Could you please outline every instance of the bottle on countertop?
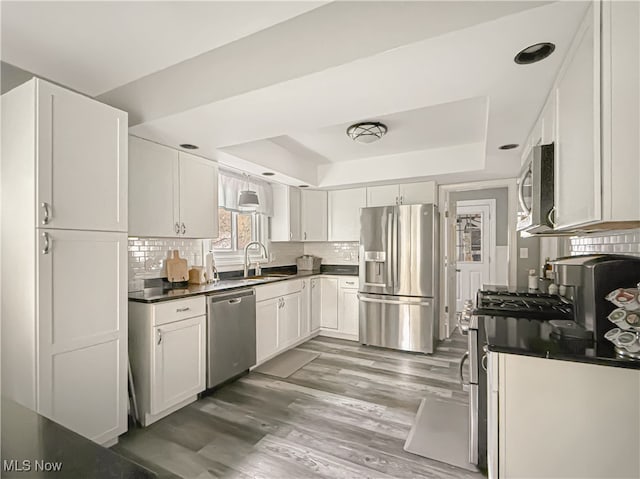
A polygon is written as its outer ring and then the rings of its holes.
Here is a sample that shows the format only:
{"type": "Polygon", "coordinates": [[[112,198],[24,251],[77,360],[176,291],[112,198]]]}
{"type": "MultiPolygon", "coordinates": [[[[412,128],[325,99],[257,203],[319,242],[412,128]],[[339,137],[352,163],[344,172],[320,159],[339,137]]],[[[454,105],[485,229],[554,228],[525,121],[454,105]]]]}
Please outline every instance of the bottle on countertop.
{"type": "Polygon", "coordinates": [[[551,283],[548,288],[548,294],[552,295],[556,295],[559,293],[559,289],[557,285],[555,283],[551,283]]]}
{"type": "Polygon", "coordinates": [[[528,273],[528,288],[530,291],[534,291],[538,289],[538,277],[535,269],[530,269],[528,273]]]}
{"type": "Polygon", "coordinates": [[[550,258],[546,256],[545,261],[545,262],[543,266],[543,270],[541,276],[542,277],[548,279],[554,279],[554,276],[552,266],[550,262],[550,258]]]}

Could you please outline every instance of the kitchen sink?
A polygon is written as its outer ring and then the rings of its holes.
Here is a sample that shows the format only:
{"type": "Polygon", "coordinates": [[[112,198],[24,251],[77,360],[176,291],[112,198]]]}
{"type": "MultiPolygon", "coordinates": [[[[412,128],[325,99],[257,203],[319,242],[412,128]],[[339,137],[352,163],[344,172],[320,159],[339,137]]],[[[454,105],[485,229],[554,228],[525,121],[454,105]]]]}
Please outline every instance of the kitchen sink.
{"type": "Polygon", "coordinates": [[[296,275],[292,273],[266,273],[268,274],[249,276],[242,279],[247,279],[251,280],[255,279],[260,280],[271,279],[284,278],[296,275]]]}

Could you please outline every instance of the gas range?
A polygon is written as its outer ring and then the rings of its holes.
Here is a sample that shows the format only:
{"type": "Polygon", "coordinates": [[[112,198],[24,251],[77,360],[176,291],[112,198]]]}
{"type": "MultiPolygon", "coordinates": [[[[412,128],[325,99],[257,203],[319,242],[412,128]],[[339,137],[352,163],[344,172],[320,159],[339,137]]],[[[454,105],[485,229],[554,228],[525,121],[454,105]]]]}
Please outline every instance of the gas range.
{"type": "Polygon", "coordinates": [[[567,300],[561,296],[542,293],[492,291],[478,290],[476,308],[473,313],[475,315],[513,317],[544,320],[559,319],[571,320],[574,318],[573,305],[567,300]]]}

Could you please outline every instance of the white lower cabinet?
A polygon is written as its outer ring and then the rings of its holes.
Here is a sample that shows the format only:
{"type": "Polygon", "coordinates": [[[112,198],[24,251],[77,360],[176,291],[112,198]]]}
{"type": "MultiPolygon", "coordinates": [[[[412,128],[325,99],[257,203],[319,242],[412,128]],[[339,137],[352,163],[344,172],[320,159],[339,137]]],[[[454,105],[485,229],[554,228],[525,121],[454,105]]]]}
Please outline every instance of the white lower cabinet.
{"type": "Polygon", "coordinates": [[[309,296],[307,292],[309,288],[309,279],[304,280],[296,279],[256,287],[256,348],[257,364],[260,364],[309,337],[309,296]]]}
{"type": "Polygon", "coordinates": [[[302,289],[300,300],[300,329],[299,334],[303,337],[308,335],[311,331],[311,279],[301,279],[302,289]]]}
{"type": "Polygon", "coordinates": [[[498,353],[488,353],[488,458],[490,478],[526,477],[531,478],[569,477],[592,478],[640,478],[640,463],[638,456],[640,445],[640,370],[498,353]]]}
{"type": "Polygon", "coordinates": [[[151,405],[151,414],[159,414],[177,404],[196,395],[205,389],[206,362],[205,335],[206,324],[205,317],[200,316],[174,322],[154,328],[155,346],[153,350],[153,367],[151,405]]]}
{"type": "Polygon", "coordinates": [[[256,302],[256,349],[257,363],[260,363],[277,352],[278,348],[278,311],[280,302],[280,298],[274,298],[263,301],[256,302]]]}
{"type": "Polygon", "coordinates": [[[285,348],[296,342],[300,337],[300,321],[301,317],[300,310],[302,293],[298,292],[280,298],[280,302],[278,314],[278,348],[285,348]]]}
{"type": "Polygon", "coordinates": [[[310,323],[311,331],[315,332],[319,330],[321,326],[322,304],[322,297],[321,293],[322,285],[322,278],[312,278],[310,281],[311,292],[310,293],[310,323]]]}
{"type": "MultiPolygon", "coordinates": [[[[359,340],[359,307],[357,295],[358,291],[358,278],[349,276],[343,277],[321,277],[321,304],[320,308],[321,326],[321,334],[327,336],[353,340],[359,340]]],[[[312,303],[312,308],[316,309],[316,305],[312,303]]]]}
{"type": "Polygon", "coordinates": [[[323,277],[321,280],[321,327],[329,329],[338,329],[338,280],[335,278],[327,278],[323,277]]]}
{"type": "Polygon", "coordinates": [[[204,296],[152,304],[129,302],[129,354],[136,392],[141,423],[146,426],[195,400],[206,387],[206,305],[204,296]]]}

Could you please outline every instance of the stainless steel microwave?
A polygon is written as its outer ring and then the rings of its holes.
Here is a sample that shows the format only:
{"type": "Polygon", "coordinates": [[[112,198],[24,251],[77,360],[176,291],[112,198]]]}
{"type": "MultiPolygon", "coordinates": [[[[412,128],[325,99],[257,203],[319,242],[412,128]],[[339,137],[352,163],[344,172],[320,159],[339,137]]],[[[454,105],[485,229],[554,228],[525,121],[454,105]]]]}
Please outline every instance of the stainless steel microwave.
{"type": "Polygon", "coordinates": [[[554,143],[543,145],[537,145],[533,147],[522,168],[518,181],[518,197],[519,201],[517,230],[532,234],[543,233],[553,230],[554,198],[554,143]]]}

